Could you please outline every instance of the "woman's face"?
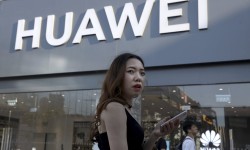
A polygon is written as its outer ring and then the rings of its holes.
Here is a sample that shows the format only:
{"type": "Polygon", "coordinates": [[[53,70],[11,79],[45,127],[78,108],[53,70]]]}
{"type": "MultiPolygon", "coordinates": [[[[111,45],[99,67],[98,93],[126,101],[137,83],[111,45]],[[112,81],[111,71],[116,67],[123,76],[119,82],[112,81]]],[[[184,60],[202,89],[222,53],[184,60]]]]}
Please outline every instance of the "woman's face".
{"type": "Polygon", "coordinates": [[[128,60],[126,64],[126,68],[123,83],[123,91],[124,97],[130,100],[131,99],[140,95],[144,87],[145,73],[145,71],[143,65],[139,60],[135,58],[132,58],[128,60]]]}

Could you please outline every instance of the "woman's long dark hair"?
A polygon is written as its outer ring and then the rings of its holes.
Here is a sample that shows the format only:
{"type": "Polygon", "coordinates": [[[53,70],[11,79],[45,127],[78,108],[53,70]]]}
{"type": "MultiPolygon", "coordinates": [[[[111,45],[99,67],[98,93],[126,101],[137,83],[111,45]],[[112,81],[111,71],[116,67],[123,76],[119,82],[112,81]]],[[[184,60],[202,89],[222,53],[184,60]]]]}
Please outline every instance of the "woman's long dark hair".
{"type": "Polygon", "coordinates": [[[123,96],[123,89],[122,89],[125,71],[126,71],[126,64],[129,59],[134,58],[139,60],[143,65],[144,67],[144,63],[142,59],[138,56],[134,54],[128,53],[123,53],[115,58],[106,74],[103,84],[100,99],[97,106],[96,110],[95,119],[90,137],[91,141],[95,141],[95,137],[98,133],[98,125],[100,125],[100,115],[101,113],[106,107],[110,102],[117,102],[122,104],[123,105],[128,105],[128,103],[123,96]]]}

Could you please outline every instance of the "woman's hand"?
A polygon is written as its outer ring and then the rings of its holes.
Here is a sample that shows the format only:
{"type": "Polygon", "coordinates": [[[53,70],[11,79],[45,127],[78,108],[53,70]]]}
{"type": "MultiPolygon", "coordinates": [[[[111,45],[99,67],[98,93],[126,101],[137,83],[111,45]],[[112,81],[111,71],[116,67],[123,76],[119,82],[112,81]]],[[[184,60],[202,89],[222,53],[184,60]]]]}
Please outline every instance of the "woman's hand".
{"type": "Polygon", "coordinates": [[[171,122],[167,123],[163,126],[160,126],[168,120],[171,118],[169,117],[167,117],[157,123],[155,128],[152,133],[154,137],[158,138],[162,136],[164,136],[171,133],[172,132],[177,128],[178,128],[179,124],[180,124],[179,120],[169,121],[171,122]]]}
{"type": "Polygon", "coordinates": [[[166,121],[170,119],[170,117],[166,117],[168,118],[165,118],[157,123],[156,126],[153,131],[149,137],[149,138],[143,145],[143,149],[146,150],[152,150],[153,146],[155,145],[155,143],[158,138],[171,133],[171,132],[177,128],[178,128],[179,124],[179,120],[171,121],[170,122],[165,124],[165,125],[161,127],[162,124],[166,122],[166,121]]]}

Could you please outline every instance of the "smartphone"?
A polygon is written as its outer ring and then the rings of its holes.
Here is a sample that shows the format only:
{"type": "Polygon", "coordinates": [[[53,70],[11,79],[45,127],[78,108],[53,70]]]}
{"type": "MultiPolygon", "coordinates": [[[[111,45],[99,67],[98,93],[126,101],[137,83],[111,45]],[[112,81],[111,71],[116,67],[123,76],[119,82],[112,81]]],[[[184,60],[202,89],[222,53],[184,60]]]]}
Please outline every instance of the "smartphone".
{"type": "Polygon", "coordinates": [[[187,116],[187,111],[184,111],[180,113],[172,118],[168,120],[162,124],[161,123],[161,127],[162,127],[168,123],[172,121],[174,121],[178,119],[180,120],[178,121],[180,121],[184,120],[187,116]]]}

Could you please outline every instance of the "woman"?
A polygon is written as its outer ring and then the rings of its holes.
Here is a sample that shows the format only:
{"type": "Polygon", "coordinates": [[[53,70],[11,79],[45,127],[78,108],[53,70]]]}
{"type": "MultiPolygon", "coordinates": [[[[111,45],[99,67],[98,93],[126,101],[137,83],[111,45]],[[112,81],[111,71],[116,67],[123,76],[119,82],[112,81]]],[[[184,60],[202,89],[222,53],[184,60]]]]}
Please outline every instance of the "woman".
{"type": "Polygon", "coordinates": [[[160,125],[168,119],[166,118],[159,122],[146,142],[144,142],[144,134],[143,130],[136,120],[131,116],[130,111],[132,104],[132,100],[140,95],[144,87],[145,77],[144,63],[142,59],[138,56],[133,54],[128,53],[124,53],[116,57],[112,63],[107,73],[103,84],[101,96],[99,102],[97,106],[95,127],[94,132],[92,139],[95,139],[98,143],[100,150],[152,150],[153,147],[158,138],[167,134],[168,134],[178,127],[179,123],[178,121],[174,122],[170,122],[161,128],[160,125]]]}

